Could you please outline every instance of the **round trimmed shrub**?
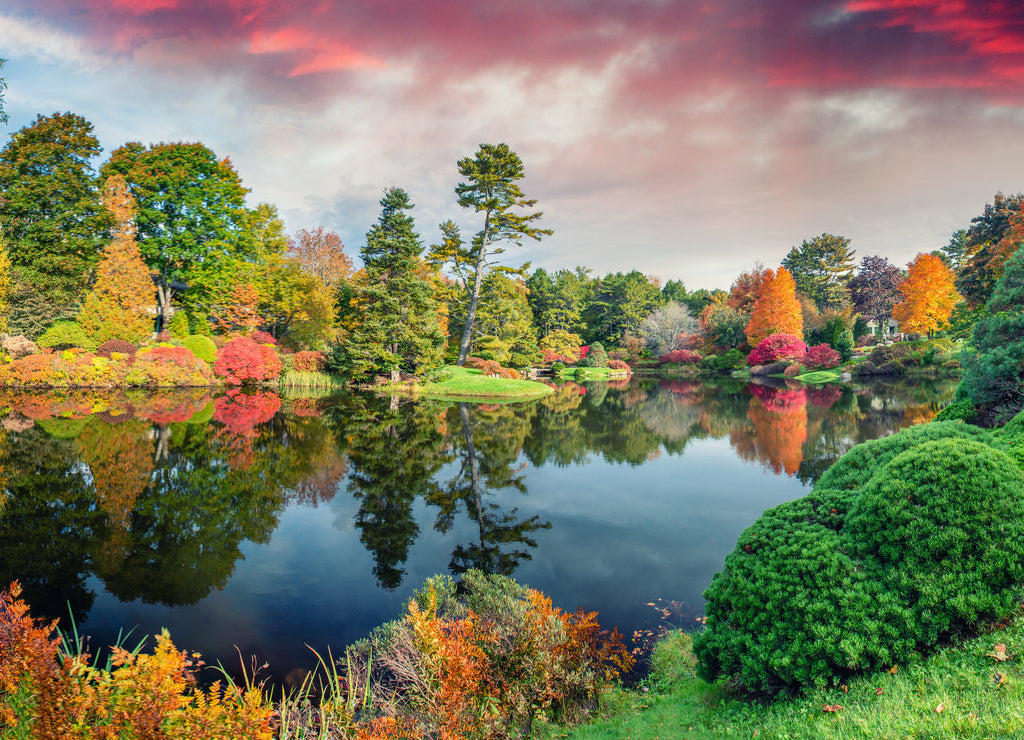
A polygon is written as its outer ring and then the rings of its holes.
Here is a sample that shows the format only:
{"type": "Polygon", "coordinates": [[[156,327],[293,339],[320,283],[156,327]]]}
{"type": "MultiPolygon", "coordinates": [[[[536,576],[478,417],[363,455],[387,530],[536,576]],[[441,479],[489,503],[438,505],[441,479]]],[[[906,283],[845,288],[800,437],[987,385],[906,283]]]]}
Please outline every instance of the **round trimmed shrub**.
{"type": "Polygon", "coordinates": [[[281,374],[282,364],[271,344],[259,344],[249,337],[237,337],[226,344],[218,351],[213,370],[229,384],[236,385],[275,379],[281,374]]]}
{"type": "Polygon", "coordinates": [[[800,338],[794,335],[778,333],[769,336],[762,340],[747,357],[747,365],[766,365],[785,360],[800,360],[806,352],[807,346],[800,338]]]}
{"type": "Polygon", "coordinates": [[[750,691],[767,694],[838,683],[849,674],[909,662],[950,634],[975,628],[984,620],[1005,618],[1017,608],[1020,585],[1024,580],[1024,473],[989,432],[959,422],[922,424],[885,439],[858,445],[833,466],[806,497],[771,509],[741,535],[736,547],[705,593],[707,623],[693,645],[701,675],[709,681],[725,673],[750,691]]]}
{"type": "Polygon", "coordinates": [[[58,321],[49,327],[39,338],[36,343],[41,348],[63,349],[74,347],[89,348],[93,346],[80,325],[73,321],[58,321]]]}
{"type": "Polygon", "coordinates": [[[188,335],[181,342],[181,346],[191,350],[194,355],[208,363],[213,363],[216,358],[217,348],[215,343],[210,337],[203,335],[188,335]]]}
{"type": "Polygon", "coordinates": [[[747,691],[769,694],[811,686],[823,686],[840,676],[909,659],[914,646],[909,636],[910,612],[882,588],[849,552],[840,533],[814,519],[822,517],[839,519],[802,499],[771,509],[741,535],[735,551],[726,558],[724,571],[715,576],[704,595],[707,601],[706,628],[693,642],[700,676],[710,681],[722,674],[735,678],[747,691]]]}
{"type": "Polygon", "coordinates": [[[816,483],[815,488],[856,489],[867,483],[875,473],[896,456],[905,451],[925,442],[953,437],[971,439],[1000,448],[1005,448],[989,431],[957,421],[942,421],[916,425],[891,436],[859,444],[848,452],[828,469],[816,483]]]}
{"type": "Polygon", "coordinates": [[[865,484],[847,518],[845,530],[861,558],[871,561],[876,571],[885,574],[889,590],[898,592],[915,613],[915,638],[920,645],[931,645],[955,626],[972,625],[985,618],[1002,618],[1017,605],[1017,585],[1024,582],[1024,473],[1007,454],[981,442],[962,438],[946,438],[918,445],[894,457],[865,484]]]}
{"type": "Polygon", "coordinates": [[[134,357],[138,349],[133,343],[124,340],[116,339],[111,339],[101,343],[96,350],[96,354],[109,359],[115,352],[124,354],[130,357],[134,357]]]}

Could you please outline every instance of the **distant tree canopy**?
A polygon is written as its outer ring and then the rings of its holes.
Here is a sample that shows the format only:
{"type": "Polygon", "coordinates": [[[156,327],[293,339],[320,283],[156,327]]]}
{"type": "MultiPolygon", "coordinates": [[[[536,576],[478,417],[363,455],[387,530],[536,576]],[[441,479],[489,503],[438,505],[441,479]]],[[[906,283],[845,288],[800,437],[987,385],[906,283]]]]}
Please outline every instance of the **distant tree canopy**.
{"type": "Polygon", "coordinates": [[[192,286],[185,298],[188,302],[208,306],[214,303],[216,295],[224,291],[234,278],[228,274],[239,260],[246,261],[256,258],[258,242],[249,228],[254,222],[244,202],[247,191],[228,158],[218,159],[210,149],[198,142],[161,143],[147,146],[133,141],[115,150],[102,169],[103,176],[123,175],[138,205],[137,224],[139,249],[150,268],[160,274],[163,282],[182,281],[192,286]]]}
{"type": "Polygon", "coordinates": [[[79,298],[99,257],[101,247],[107,240],[112,218],[101,202],[100,182],[91,161],[102,151],[91,124],[80,116],[70,113],[55,113],[50,116],[38,116],[34,122],[14,134],[0,152],[0,222],[7,236],[15,281],[39,293],[51,304],[67,304],[79,298]]]}
{"type": "Polygon", "coordinates": [[[850,280],[849,285],[850,294],[855,311],[859,312],[866,320],[875,320],[881,325],[891,317],[893,308],[900,298],[899,286],[903,279],[902,271],[882,256],[869,256],[863,258],[857,275],[850,280]]]}
{"type": "Polygon", "coordinates": [[[972,219],[970,228],[966,231],[966,245],[962,248],[966,254],[957,276],[956,287],[972,309],[983,306],[990,297],[1008,259],[1024,240],[1024,193],[1007,196],[1000,192],[995,195],[992,203],[987,203],[982,214],[972,219]]]}
{"type": "Polygon", "coordinates": [[[846,284],[852,275],[854,267],[853,258],[855,252],[849,248],[850,238],[824,233],[793,248],[782,261],[782,265],[791,273],[798,291],[812,299],[819,311],[840,308],[848,298],[846,284]]]}

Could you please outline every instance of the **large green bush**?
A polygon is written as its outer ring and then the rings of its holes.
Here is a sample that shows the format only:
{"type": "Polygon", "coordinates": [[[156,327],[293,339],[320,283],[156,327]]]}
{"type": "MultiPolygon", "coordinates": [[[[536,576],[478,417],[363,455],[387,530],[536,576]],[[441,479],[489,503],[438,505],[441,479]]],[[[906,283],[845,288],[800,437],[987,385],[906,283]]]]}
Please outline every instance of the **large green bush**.
{"type": "Polygon", "coordinates": [[[806,497],[771,509],[741,535],[736,547],[706,592],[707,629],[694,640],[702,677],[730,676],[749,691],[771,694],[837,682],[852,673],[906,662],[955,631],[974,628],[984,620],[1005,617],[1015,609],[1024,577],[1024,473],[1005,451],[1007,445],[986,431],[955,421],[916,426],[885,439],[858,445],[833,466],[806,497]]]}
{"type": "Polygon", "coordinates": [[[96,347],[89,339],[80,325],[73,321],[58,321],[45,330],[36,342],[39,347],[60,349],[74,347],[92,349],[96,347]]]}
{"type": "Polygon", "coordinates": [[[191,350],[194,355],[199,358],[210,364],[214,362],[216,358],[217,348],[214,342],[209,336],[201,335],[188,335],[181,342],[181,346],[191,350]]]}

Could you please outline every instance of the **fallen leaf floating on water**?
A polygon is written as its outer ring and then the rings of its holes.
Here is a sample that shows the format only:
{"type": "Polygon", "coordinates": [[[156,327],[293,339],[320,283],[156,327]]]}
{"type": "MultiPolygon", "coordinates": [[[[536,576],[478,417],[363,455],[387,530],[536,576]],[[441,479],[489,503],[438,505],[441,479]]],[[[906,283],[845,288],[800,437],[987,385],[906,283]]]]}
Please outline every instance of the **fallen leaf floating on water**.
{"type": "Polygon", "coordinates": [[[992,657],[998,662],[1010,660],[1007,654],[1005,645],[1001,643],[994,644],[993,651],[984,654],[988,657],[992,657]]]}

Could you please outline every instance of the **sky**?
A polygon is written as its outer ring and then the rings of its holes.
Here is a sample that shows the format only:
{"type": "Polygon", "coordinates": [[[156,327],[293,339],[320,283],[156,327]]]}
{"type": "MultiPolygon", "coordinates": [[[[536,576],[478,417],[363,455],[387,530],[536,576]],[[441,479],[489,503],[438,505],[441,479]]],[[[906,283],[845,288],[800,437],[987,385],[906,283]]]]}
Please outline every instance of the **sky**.
{"type": "Polygon", "coordinates": [[[879,253],[902,267],[919,252],[941,248],[997,194],[1024,191],[1024,3],[1013,0],[733,0],[288,0],[3,0],[0,4],[0,45],[9,119],[2,140],[42,115],[70,111],[92,122],[106,155],[126,142],[199,141],[233,162],[249,192],[250,204],[276,204],[290,232],[323,225],[340,233],[349,254],[357,257],[385,189],[396,185],[410,192],[418,231],[427,245],[440,239],[438,223],[453,218],[469,236],[481,226],[478,216],[456,204],[457,162],[485,143],[507,143],[526,165],[522,187],[554,235],[507,250],[506,262],[554,270],[582,265],[597,275],[635,269],[663,280],[682,280],[688,288],[724,288],[758,261],[774,268],[793,246],[824,232],[850,237],[855,259],[879,253]]]}

